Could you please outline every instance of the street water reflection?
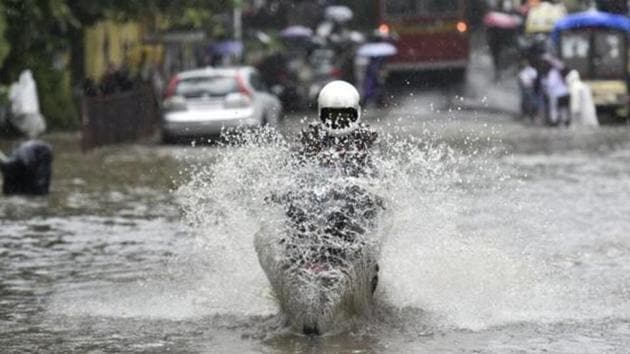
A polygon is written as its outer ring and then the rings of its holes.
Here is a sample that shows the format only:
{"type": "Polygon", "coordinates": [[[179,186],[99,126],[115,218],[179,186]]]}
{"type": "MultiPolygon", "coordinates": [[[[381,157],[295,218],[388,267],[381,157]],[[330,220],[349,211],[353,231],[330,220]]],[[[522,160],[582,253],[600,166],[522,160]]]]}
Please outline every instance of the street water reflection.
{"type": "MultiPolygon", "coordinates": [[[[446,188],[426,188],[425,193],[411,194],[397,204],[394,229],[383,250],[382,269],[374,318],[350,324],[346,331],[314,339],[286,332],[252,247],[231,248],[213,244],[213,239],[237,238],[240,234],[214,235],[212,230],[195,230],[186,225],[179,188],[195,176],[195,165],[211,166],[220,149],[214,145],[200,147],[137,145],[106,148],[83,155],[74,135],[59,134],[46,137],[55,147],[54,180],[49,198],[0,198],[0,348],[5,352],[212,352],[216,353],[273,352],[334,352],[373,353],[477,351],[623,352],[630,341],[630,202],[630,131],[624,126],[605,127],[594,131],[554,130],[523,126],[504,116],[456,111],[419,122],[393,109],[370,121],[383,134],[403,131],[446,146],[458,158],[460,179],[445,179],[446,188]]],[[[295,119],[287,128],[291,135],[298,124],[295,119]]]]}

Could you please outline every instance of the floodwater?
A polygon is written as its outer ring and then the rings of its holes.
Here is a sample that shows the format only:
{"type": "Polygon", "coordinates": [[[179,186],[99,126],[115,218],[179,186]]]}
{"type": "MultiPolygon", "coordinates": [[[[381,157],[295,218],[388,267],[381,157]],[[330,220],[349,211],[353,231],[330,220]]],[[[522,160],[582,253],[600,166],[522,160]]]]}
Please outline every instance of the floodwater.
{"type": "MultiPolygon", "coordinates": [[[[76,135],[46,136],[55,146],[54,176],[51,196],[40,198],[5,197],[0,199],[0,348],[5,352],[142,352],[285,353],[517,352],[626,353],[630,343],[630,131],[626,126],[610,126],[590,130],[537,128],[514,121],[510,116],[437,107],[418,113],[411,107],[428,106],[410,94],[388,112],[372,111],[369,120],[381,134],[379,166],[389,171],[380,191],[390,201],[393,226],[382,244],[380,281],[372,317],[355,319],[342,330],[323,337],[311,338],[292,333],[283,323],[272,292],[255,256],[252,240],[260,221],[250,215],[262,215],[259,188],[283,188],[271,179],[278,174],[274,164],[286,151],[274,145],[238,148],[137,145],[106,148],[85,154],[80,152],[76,135]]],[[[285,135],[292,136],[301,123],[296,118],[286,125],[285,135]]],[[[422,99],[433,101],[430,92],[422,99]]]]}

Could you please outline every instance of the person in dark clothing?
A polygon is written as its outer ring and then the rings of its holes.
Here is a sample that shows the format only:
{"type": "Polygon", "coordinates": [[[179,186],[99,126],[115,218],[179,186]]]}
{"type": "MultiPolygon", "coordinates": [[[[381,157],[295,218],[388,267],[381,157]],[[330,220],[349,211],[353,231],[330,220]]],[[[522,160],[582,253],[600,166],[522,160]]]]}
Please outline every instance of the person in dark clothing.
{"type": "MultiPolygon", "coordinates": [[[[334,169],[349,177],[372,176],[376,174],[370,152],[379,135],[367,125],[361,122],[360,96],[355,87],[347,82],[339,80],[328,84],[319,92],[318,101],[319,122],[311,123],[299,136],[298,160],[305,163],[310,161],[324,167],[334,169]]],[[[370,228],[374,227],[373,222],[378,212],[384,209],[383,199],[354,184],[321,196],[300,192],[295,195],[287,195],[285,205],[287,215],[297,233],[293,237],[298,240],[307,240],[314,227],[308,221],[313,217],[311,204],[317,204],[321,199],[334,200],[338,208],[334,210],[321,210],[326,216],[330,223],[323,236],[337,239],[337,242],[327,242],[321,255],[323,261],[333,263],[355,257],[365,245],[365,239],[361,236],[370,228]]],[[[378,265],[375,261],[375,274],[372,280],[372,292],[376,289],[378,281],[378,265]]]]}
{"type": "Polygon", "coordinates": [[[366,68],[365,77],[363,84],[363,90],[364,96],[362,100],[363,105],[367,105],[370,101],[374,101],[377,106],[381,107],[385,105],[383,88],[384,88],[386,79],[384,73],[385,65],[388,58],[383,56],[379,57],[371,57],[366,68]]]}
{"type": "Polygon", "coordinates": [[[52,148],[49,144],[36,140],[31,140],[22,144],[7,157],[0,154],[0,170],[4,178],[3,191],[4,195],[44,195],[48,194],[52,171],[52,163],[53,157],[52,148]]]}
{"type": "Polygon", "coordinates": [[[338,168],[349,176],[369,175],[375,173],[370,156],[370,148],[375,144],[378,134],[368,126],[360,121],[361,114],[359,93],[354,86],[344,81],[333,81],[325,86],[321,91],[318,98],[319,122],[312,123],[300,133],[298,155],[303,159],[317,160],[322,166],[338,168]]]}

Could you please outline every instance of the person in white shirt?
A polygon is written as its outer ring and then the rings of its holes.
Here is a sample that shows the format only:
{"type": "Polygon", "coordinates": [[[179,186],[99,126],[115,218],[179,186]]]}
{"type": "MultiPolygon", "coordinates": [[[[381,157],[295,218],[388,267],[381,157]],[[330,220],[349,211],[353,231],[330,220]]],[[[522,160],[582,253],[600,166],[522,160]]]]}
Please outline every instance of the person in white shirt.
{"type": "Polygon", "coordinates": [[[561,71],[563,68],[562,63],[549,55],[544,55],[542,61],[543,67],[542,71],[541,84],[546,104],[547,119],[549,124],[553,126],[566,125],[570,125],[569,100],[569,91],[561,71]]]}

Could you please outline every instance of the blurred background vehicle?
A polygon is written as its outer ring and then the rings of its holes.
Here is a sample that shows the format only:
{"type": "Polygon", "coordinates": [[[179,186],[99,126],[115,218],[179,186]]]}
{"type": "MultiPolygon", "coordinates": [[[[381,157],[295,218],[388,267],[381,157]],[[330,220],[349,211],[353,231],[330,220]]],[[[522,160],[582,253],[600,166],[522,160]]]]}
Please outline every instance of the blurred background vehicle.
{"type": "MultiPolygon", "coordinates": [[[[577,70],[580,76],[590,88],[593,94],[594,103],[600,112],[627,111],[630,100],[628,81],[630,72],[628,66],[628,36],[630,32],[630,19],[626,16],[591,10],[566,16],[556,23],[552,37],[556,46],[558,55],[569,69],[577,70]]],[[[625,114],[616,114],[616,116],[625,116],[625,114]]]]}
{"type": "Polygon", "coordinates": [[[453,73],[454,79],[460,81],[464,80],[469,60],[470,48],[469,24],[466,16],[467,1],[459,0],[435,0],[427,1],[379,0],[378,7],[379,27],[384,32],[391,32],[397,37],[396,45],[399,52],[387,63],[387,70],[395,72],[406,71],[447,70],[453,73]]]}
{"type": "Polygon", "coordinates": [[[223,129],[234,128],[249,128],[269,125],[273,126],[277,124],[282,110],[282,106],[278,98],[269,92],[257,70],[251,67],[219,68],[208,68],[182,72],[174,76],[168,86],[165,99],[162,106],[161,128],[163,142],[172,142],[178,138],[191,137],[211,137],[219,135],[223,129]]]}

